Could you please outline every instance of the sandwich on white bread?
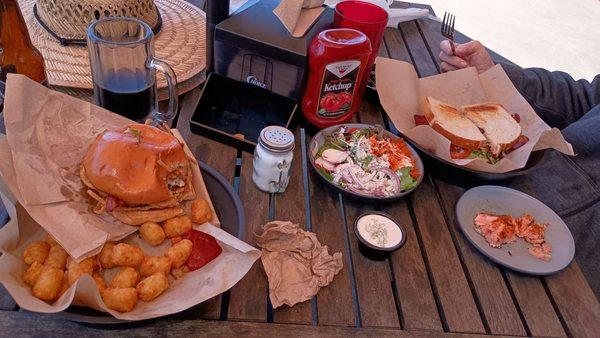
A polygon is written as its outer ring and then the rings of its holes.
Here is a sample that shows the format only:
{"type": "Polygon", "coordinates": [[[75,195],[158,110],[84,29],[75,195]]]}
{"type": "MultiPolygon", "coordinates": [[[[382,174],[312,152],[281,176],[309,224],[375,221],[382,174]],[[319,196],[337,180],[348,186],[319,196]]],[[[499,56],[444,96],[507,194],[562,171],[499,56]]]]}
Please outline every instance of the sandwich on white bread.
{"type": "MultiPolygon", "coordinates": [[[[485,103],[463,106],[459,108],[430,97],[426,97],[424,118],[431,127],[451,142],[450,152],[453,159],[473,158],[480,157],[493,164],[499,160],[503,155],[521,146],[527,142],[528,138],[521,134],[522,130],[519,124],[520,117],[516,114],[512,115],[505,110],[501,104],[495,103],[485,103]]],[[[417,124],[417,116],[414,117],[417,124]]]]}
{"type": "Polygon", "coordinates": [[[476,125],[471,121],[454,106],[444,103],[431,97],[426,97],[426,104],[425,117],[432,128],[458,146],[469,149],[478,149],[485,146],[487,141],[485,137],[476,125]]]}
{"type": "Polygon", "coordinates": [[[461,108],[465,116],[477,126],[483,133],[488,142],[493,155],[498,156],[504,151],[513,147],[518,141],[522,131],[521,127],[516,121],[500,104],[494,103],[479,104],[464,106],[461,108]]]}

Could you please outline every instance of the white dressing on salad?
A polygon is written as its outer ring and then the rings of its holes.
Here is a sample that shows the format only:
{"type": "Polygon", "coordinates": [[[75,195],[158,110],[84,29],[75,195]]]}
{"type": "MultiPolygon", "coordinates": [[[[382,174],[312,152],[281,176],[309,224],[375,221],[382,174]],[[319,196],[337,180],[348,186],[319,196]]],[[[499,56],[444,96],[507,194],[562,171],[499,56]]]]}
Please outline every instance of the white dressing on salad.
{"type": "Polygon", "coordinates": [[[395,246],[402,241],[403,233],[395,222],[388,218],[377,214],[371,214],[361,217],[357,222],[357,228],[360,235],[364,240],[373,245],[382,248],[390,248],[395,246]]]}
{"type": "Polygon", "coordinates": [[[326,141],[319,149],[316,155],[315,164],[317,168],[328,180],[342,188],[358,194],[379,197],[389,197],[411,189],[417,184],[418,172],[415,167],[415,162],[403,140],[386,137],[374,128],[359,129],[355,128],[348,130],[343,127],[325,136],[326,141]]]}

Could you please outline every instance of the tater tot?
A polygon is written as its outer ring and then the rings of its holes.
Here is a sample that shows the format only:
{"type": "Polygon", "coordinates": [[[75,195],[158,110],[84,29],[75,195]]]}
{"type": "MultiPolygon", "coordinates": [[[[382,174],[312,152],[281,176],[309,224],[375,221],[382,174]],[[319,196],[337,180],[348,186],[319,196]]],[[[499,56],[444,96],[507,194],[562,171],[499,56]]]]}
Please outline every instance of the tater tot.
{"type": "Polygon", "coordinates": [[[68,278],[66,273],[64,273],[63,279],[60,290],[56,298],[60,298],[68,289],[70,286],[68,282],[68,278]]]}
{"type": "Polygon", "coordinates": [[[64,271],[50,266],[45,266],[42,270],[39,277],[34,285],[32,290],[35,297],[42,300],[46,301],[50,301],[56,298],[62,286],[63,280],[64,271]]]}
{"type": "Polygon", "coordinates": [[[171,247],[165,252],[165,256],[169,258],[171,261],[173,268],[178,268],[182,266],[187,260],[191,254],[193,245],[191,241],[187,239],[184,239],[179,242],[175,244],[171,247]]]}
{"type": "Polygon", "coordinates": [[[171,243],[172,245],[182,240],[184,238],[180,236],[176,236],[176,237],[171,238],[171,243]]]}
{"type": "Polygon", "coordinates": [[[57,245],[58,245],[58,244],[55,239],[48,234],[46,234],[45,241],[52,246],[57,245]]]}
{"type": "Polygon", "coordinates": [[[35,261],[40,262],[38,263],[43,264],[47,257],[50,249],[50,244],[44,241],[36,241],[29,244],[26,248],[23,254],[23,260],[27,265],[31,265],[35,261]]]}
{"type": "Polygon", "coordinates": [[[68,257],[69,257],[68,253],[59,245],[53,245],[50,249],[47,257],[44,263],[46,265],[54,267],[58,269],[64,270],[66,266],[68,257]]]}
{"type": "Polygon", "coordinates": [[[136,287],[139,299],[146,301],[150,301],[154,299],[164,292],[169,286],[168,278],[164,274],[159,272],[147,277],[139,283],[136,287]]]}
{"type": "Polygon", "coordinates": [[[122,266],[137,267],[141,264],[144,255],[142,249],[136,246],[131,245],[124,243],[119,243],[114,246],[112,253],[112,263],[116,266],[122,266]]]}
{"type": "Polygon", "coordinates": [[[106,288],[105,282],[103,276],[96,272],[95,271],[92,275],[92,277],[96,283],[98,288],[100,290],[101,294],[106,288]]]}
{"type": "Polygon", "coordinates": [[[178,217],[172,218],[168,220],[163,223],[163,227],[166,237],[169,238],[185,235],[188,231],[192,229],[192,222],[190,218],[184,215],[178,217]]]}
{"type": "Polygon", "coordinates": [[[135,287],[139,281],[140,275],[134,268],[130,267],[123,267],[113,278],[109,285],[110,288],[126,288],[135,287]]]}
{"type": "Polygon", "coordinates": [[[82,275],[87,274],[92,275],[93,273],[95,262],[93,257],[89,257],[78,263],[76,261],[72,260],[68,263],[67,270],[68,284],[71,285],[82,275]]]}
{"type": "Polygon", "coordinates": [[[148,276],[158,272],[161,272],[167,275],[171,269],[171,261],[168,257],[162,256],[145,256],[141,264],[140,268],[140,272],[141,276],[148,276]]]}
{"type": "Polygon", "coordinates": [[[142,238],[150,244],[154,246],[160,245],[164,240],[166,235],[162,227],[158,223],[152,222],[147,222],[142,224],[139,230],[142,238]]]}
{"type": "Polygon", "coordinates": [[[203,199],[204,198],[199,198],[193,202],[191,207],[192,215],[192,222],[196,223],[201,224],[212,221],[212,210],[211,210],[207,200],[203,199]]]}
{"type": "Polygon", "coordinates": [[[137,302],[138,296],[137,292],[135,288],[106,288],[101,294],[103,300],[107,307],[110,309],[121,312],[128,312],[134,309],[137,302]]]}
{"type": "Polygon", "coordinates": [[[115,266],[112,259],[113,255],[113,251],[115,244],[111,242],[107,242],[103,247],[99,255],[98,256],[98,262],[101,267],[107,269],[111,268],[115,266]]]}
{"type": "Polygon", "coordinates": [[[183,277],[185,274],[189,272],[189,268],[185,265],[184,265],[179,268],[176,268],[171,270],[171,274],[175,279],[179,279],[183,277]]]}
{"type": "Polygon", "coordinates": [[[209,204],[207,200],[199,198],[193,201],[191,205],[191,218],[194,223],[202,224],[208,222],[212,220],[212,211],[209,204]]]}
{"type": "Polygon", "coordinates": [[[34,261],[28,268],[23,275],[23,281],[27,284],[31,286],[35,285],[42,271],[43,267],[43,265],[36,261],[34,261]]]}

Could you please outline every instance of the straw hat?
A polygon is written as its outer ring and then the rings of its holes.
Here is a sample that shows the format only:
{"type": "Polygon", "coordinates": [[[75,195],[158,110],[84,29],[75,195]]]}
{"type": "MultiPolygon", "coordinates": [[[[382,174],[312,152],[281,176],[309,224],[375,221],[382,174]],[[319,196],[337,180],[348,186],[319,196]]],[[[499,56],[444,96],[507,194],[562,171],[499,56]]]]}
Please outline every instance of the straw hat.
{"type": "Polygon", "coordinates": [[[34,14],[39,22],[46,30],[63,44],[81,43],[85,45],[86,33],[87,28],[93,21],[112,16],[120,16],[137,18],[147,23],[153,30],[156,34],[160,29],[160,16],[153,0],[37,0],[34,9],[34,14]]]}
{"type": "MultiPolygon", "coordinates": [[[[159,30],[154,39],[156,57],[165,61],[172,67],[177,76],[179,93],[183,93],[201,84],[205,78],[206,49],[205,40],[205,13],[185,0],[18,0],[25,21],[33,44],[42,54],[45,62],[48,85],[56,89],[85,98],[91,97],[92,81],[87,46],[70,44],[65,46],[36,20],[33,9],[37,1],[36,9],[40,21],[58,36],[67,39],[85,38],[86,30],[89,23],[99,17],[112,16],[116,14],[137,17],[147,22],[155,31],[159,30]]],[[[163,75],[157,72],[157,82],[160,98],[166,97],[166,81],[163,75]]]]}

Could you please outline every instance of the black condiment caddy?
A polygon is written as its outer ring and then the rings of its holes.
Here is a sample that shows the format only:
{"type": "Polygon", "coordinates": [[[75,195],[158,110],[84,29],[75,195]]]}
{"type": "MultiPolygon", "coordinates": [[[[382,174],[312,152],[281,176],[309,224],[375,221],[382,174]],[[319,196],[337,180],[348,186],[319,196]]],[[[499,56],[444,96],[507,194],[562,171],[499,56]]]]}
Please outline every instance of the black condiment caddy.
{"type": "Polygon", "coordinates": [[[202,92],[201,98],[190,123],[191,131],[243,149],[250,152],[254,150],[261,129],[269,125],[276,125],[292,129],[299,113],[298,103],[303,96],[308,70],[308,47],[314,36],[319,32],[330,27],[333,20],[333,11],[327,7],[302,37],[294,38],[275,15],[272,10],[279,4],[280,0],[251,0],[229,17],[229,2],[221,0],[208,0],[206,5],[207,17],[207,71],[209,75],[202,92]]]}

